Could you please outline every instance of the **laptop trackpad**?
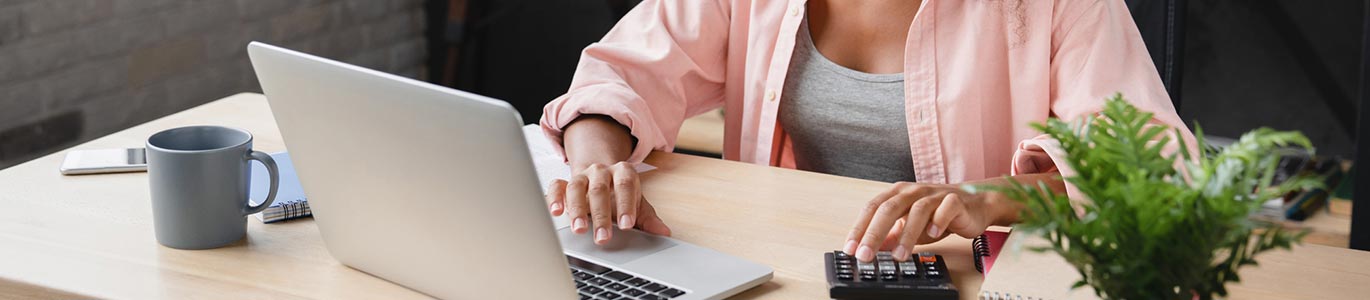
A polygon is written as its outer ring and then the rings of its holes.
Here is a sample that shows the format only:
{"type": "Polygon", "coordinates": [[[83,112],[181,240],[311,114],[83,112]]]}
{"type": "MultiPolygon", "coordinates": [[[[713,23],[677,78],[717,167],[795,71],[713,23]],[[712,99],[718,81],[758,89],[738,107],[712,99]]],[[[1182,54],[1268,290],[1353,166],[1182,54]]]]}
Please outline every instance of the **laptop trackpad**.
{"type": "Polygon", "coordinates": [[[591,234],[574,234],[569,227],[560,229],[557,233],[563,247],[566,251],[604,260],[616,264],[624,264],[666,249],[676,246],[676,242],[667,238],[635,231],[623,231],[615,228],[611,240],[605,245],[595,245],[591,234]]]}

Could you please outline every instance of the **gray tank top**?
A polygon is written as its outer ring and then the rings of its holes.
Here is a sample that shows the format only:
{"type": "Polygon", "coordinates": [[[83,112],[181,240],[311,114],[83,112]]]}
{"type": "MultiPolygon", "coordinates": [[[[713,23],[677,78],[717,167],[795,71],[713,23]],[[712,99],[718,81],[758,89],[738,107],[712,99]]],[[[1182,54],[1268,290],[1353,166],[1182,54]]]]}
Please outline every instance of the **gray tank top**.
{"type": "Polygon", "coordinates": [[[903,74],[871,74],[849,69],[827,59],[814,47],[806,18],[800,26],[779,109],[779,121],[791,139],[797,169],[886,182],[915,181],[904,106],[903,74]]]}

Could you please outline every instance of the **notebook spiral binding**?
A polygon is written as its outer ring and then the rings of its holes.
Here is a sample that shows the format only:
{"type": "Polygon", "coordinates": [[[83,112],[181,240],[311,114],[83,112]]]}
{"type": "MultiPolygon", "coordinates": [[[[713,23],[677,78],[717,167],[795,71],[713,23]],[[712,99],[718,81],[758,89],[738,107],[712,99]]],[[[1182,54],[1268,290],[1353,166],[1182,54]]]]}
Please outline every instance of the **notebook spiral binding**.
{"type": "Polygon", "coordinates": [[[974,265],[976,270],[981,273],[984,273],[983,258],[990,255],[990,246],[985,235],[982,234],[973,239],[972,244],[972,252],[974,256],[974,265]]]}
{"type": "Polygon", "coordinates": [[[1020,294],[1003,293],[986,291],[982,291],[978,297],[979,300],[1043,300],[1042,298],[1026,297],[1020,294]]]}
{"type": "Polygon", "coordinates": [[[282,212],[282,217],[278,220],[283,220],[312,215],[312,211],[308,205],[307,201],[304,199],[297,199],[283,202],[280,205],[282,212]]]}

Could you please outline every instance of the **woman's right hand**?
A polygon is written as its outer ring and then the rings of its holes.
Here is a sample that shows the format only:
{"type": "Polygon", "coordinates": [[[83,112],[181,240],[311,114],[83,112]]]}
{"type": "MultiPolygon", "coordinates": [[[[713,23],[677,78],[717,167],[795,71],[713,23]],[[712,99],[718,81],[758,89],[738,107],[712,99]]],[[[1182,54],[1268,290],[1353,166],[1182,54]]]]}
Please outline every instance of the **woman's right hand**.
{"type": "Polygon", "coordinates": [[[612,238],[612,227],[616,224],[620,229],[637,228],[649,233],[670,236],[670,230],[656,213],[652,205],[642,197],[635,163],[625,162],[631,153],[633,142],[627,128],[605,116],[585,115],[565,127],[563,138],[563,144],[572,169],[571,180],[554,180],[548,190],[549,209],[554,216],[567,215],[572,221],[572,233],[579,234],[594,231],[594,243],[603,245],[612,238]]]}

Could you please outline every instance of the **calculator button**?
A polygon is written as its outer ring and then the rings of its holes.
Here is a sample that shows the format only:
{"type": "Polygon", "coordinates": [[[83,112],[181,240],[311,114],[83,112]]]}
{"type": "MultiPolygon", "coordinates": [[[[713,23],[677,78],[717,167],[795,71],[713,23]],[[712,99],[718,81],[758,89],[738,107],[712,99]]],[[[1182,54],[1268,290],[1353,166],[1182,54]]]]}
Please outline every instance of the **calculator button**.
{"type": "Polygon", "coordinates": [[[840,269],[835,272],[835,273],[840,275],[843,274],[849,275],[853,274],[853,271],[850,269],[840,269]]]}
{"type": "Polygon", "coordinates": [[[848,270],[852,269],[852,265],[850,264],[840,264],[836,265],[837,269],[843,269],[848,270]]]}
{"type": "Polygon", "coordinates": [[[845,274],[837,274],[837,278],[841,280],[848,281],[852,280],[854,278],[853,275],[854,274],[847,273],[845,274]]]}
{"type": "Polygon", "coordinates": [[[912,278],[917,276],[917,274],[916,270],[911,269],[909,270],[903,270],[901,273],[902,276],[906,278],[912,278]]]}
{"type": "Polygon", "coordinates": [[[864,281],[871,281],[875,280],[876,277],[875,276],[873,273],[869,274],[864,273],[860,275],[860,278],[864,281]]]}
{"type": "Polygon", "coordinates": [[[929,271],[928,270],[927,275],[929,278],[940,278],[941,276],[941,272],[939,271],[929,271]]]}
{"type": "Polygon", "coordinates": [[[666,287],[666,286],[656,283],[651,283],[641,288],[643,289],[650,292],[655,292],[660,291],[667,288],[666,287]]]}
{"type": "Polygon", "coordinates": [[[889,274],[885,274],[881,275],[881,280],[886,281],[893,281],[897,280],[897,278],[895,274],[891,273],[889,274]]]}
{"type": "Polygon", "coordinates": [[[921,262],[928,263],[936,262],[937,260],[936,256],[932,254],[927,253],[919,254],[919,258],[921,262]]]}

